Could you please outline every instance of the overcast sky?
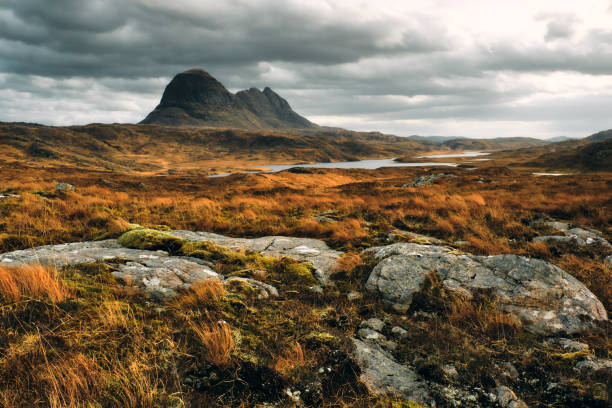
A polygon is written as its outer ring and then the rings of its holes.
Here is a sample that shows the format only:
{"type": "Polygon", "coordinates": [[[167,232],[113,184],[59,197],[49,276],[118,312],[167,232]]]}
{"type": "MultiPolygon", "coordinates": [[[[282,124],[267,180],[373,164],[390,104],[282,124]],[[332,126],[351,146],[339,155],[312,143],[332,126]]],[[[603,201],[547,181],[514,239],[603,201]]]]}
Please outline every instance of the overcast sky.
{"type": "Polygon", "coordinates": [[[269,86],[286,98],[295,110],[318,124],[361,130],[377,130],[404,136],[415,134],[484,137],[515,136],[583,136],[612,127],[612,0],[433,0],[427,1],[281,0],[0,0],[0,121],[22,121],[58,125],[139,121],[158,104],[164,87],[174,74],[196,67],[205,69],[232,90],[269,86]]]}

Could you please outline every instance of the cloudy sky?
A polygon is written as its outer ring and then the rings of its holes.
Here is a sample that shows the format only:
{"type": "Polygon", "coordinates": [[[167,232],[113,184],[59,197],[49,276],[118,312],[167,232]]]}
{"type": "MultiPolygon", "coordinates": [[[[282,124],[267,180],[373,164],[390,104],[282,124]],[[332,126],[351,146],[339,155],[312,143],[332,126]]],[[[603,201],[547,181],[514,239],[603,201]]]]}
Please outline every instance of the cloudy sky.
{"type": "Polygon", "coordinates": [[[0,0],[0,121],[25,121],[56,125],[79,124],[94,122],[139,122],[158,102],[164,87],[174,74],[195,67],[205,69],[232,90],[270,86],[290,101],[295,110],[320,124],[360,130],[377,130],[400,135],[457,135],[475,137],[521,136],[584,136],[612,126],[612,0],[445,0],[415,1],[299,0],[0,0]]]}

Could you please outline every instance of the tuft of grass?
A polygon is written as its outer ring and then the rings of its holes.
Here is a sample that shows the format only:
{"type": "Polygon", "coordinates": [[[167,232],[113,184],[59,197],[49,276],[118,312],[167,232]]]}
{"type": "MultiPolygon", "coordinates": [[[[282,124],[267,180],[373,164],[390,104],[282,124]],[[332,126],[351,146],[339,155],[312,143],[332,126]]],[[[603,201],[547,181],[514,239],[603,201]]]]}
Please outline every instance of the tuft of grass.
{"type": "Polygon", "coordinates": [[[47,299],[54,303],[61,302],[68,298],[70,294],[68,289],[59,277],[55,267],[34,264],[17,267],[0,267],[0,295],[5,301],[12,302],[16,302],[26,298],[47,299]]]}
{"type": "Polygon", "coordinates": [[[201,305],[206,306],[217,302],[227,294],[223,283],[217,280],[211,279],[194,283],[187,292],[181,295],[177,300],[177,304],[180,306],[196,306],[201,305]]]}
{"type": "Polygon", "coordinates": [[[234,346],[234,341],[229,324],[223,321],[213,324],[192,323],[191,327],[204,348],[203,355],[205,360],[219,367],[226,367],[230,365],[231,361],[231,352],[234,346]]]}

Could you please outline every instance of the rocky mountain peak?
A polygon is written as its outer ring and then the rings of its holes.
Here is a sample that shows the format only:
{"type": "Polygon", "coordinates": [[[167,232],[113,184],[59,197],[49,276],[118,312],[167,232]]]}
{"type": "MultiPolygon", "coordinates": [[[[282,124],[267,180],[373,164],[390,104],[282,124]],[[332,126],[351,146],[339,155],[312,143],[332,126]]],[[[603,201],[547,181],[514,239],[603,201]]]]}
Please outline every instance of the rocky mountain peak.
{"type": "Polygon", "coordinates": [[[225,86],[204,70],[198,69],[192,69],[175,76],[165,89],[159,105],[141,123],[179,126],[184,125],[228,127],[254,129],[311,128],[317,126],[296,113],[291,107],[288,102],[270,88],[265,86],[263,92],[256,88],[241,91],[234,95],[227,90],[225,86]]]}
{"type": "Polygon", "coordinates": [[[198,69],[192,69],[175,76],[165,89],[159,106],[166,107],[171,107],[173,106],[182,107],[189,104],[196,104],[226,106],[232,105],[232,95],[222,84],[204,70],[198,69]]]}

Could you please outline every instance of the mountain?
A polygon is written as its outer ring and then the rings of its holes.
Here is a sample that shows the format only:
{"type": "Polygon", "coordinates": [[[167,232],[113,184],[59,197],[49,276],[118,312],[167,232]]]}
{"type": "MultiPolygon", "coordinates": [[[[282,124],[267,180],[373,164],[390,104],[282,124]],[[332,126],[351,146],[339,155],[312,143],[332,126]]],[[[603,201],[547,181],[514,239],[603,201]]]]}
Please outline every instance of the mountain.
{"type": "Polygon", "coordinates": [[[574,139],[566,136],[555,136],[557,137],[553,137],[545,139],[548,142],[552,143],[556,143],[568,141],[572,140],[574,139]]]}
{"type": "Polygon", "coordinates": [[[484,150],[488,151],[501,150],[511,150],[537,147],[549,144],[548,142],[540,139],[521,137],[498,137],[500,138],[486,139],[475,139],[463,138],[450,140],[442,142],[442,146],[454,150],[484,150]]]}
{"type": "Polygon", "coordinates": [[[464,137],[456,136],[427,136],[413,135],[408,137],[411,139],[421,141],[427,141],[437,143],[441,143],[452,140],[458,139],[462,139],[464,137]]]}
{"type": "Polygon", "coordinates": [[[607,140],[612,138],[612,129],[607,130],[603,131],[593,134],[585,139],[591,142],[598,142],[607,140]]]}
{"type": "Polygon", "coordinates": [[[522,156],[522,160],[516,160],[516,165],[523,165],[551,169],[574,169],[590,171],[612,171],[612,130],[605,130],[581,139],[571,139],[563,142],[551,143],[547,145],[528,149],[522,149],[509,153],[516,156],[515,159],[522,156]]]}
{"type": "Polygon", "coordinates": [[[279,129],[314,128],[318,126],[296,113],[290,106],[288,102],[267,86],[263,91],[253,88],[233,94],[228,91],[225,86],[208,73],[200,69],[192,69],[175,76],[165,89],[159,104],[140,124],[154,124],[172,126],[200,126],[234,128],[251,129],[279,129]]]}

